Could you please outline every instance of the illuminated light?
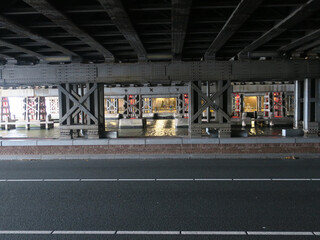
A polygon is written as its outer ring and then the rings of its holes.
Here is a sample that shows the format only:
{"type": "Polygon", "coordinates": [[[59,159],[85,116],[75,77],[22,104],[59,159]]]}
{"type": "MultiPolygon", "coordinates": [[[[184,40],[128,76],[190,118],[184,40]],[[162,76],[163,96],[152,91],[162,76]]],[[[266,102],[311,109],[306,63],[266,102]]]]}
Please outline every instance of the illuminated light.
{"type": "Polygon", "coordinates": [[[254,128],[255,126],[255,121],[253,119],[251,122],[251,127],[254,128]]]}

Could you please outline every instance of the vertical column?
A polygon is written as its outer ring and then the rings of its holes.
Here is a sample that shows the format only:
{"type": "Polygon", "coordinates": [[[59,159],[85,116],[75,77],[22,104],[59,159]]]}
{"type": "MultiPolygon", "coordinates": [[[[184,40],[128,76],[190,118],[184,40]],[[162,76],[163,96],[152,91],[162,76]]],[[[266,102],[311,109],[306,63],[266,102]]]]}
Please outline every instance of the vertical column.
{"type": "Polygon", "coordinates": [[[68,83],[59,85],[59,100],[60,108],[59,106],[60,118],[60,138],[73,138],[77,137],[80,130],[83,134],[89,138],[98,138],[103,135],[105,126],[104,117],[104,88],[103,84],[92,83],[84,84],[71,84],[68,83]],[[86,90],[82,89],[86,86],[86,90]]]}
{"type": "Polygon", "coordinates": [[[200,126],[202,119],[202,115],[201,113],[198,117],[194,118],[195,114],[197,113],[201,106],[201,96],[197,91],[193,89],[192,84],[193,84],[200,89],[201,89],[201,82],[199,81],[194,81],[189,83],[189,94],[188,92],[189,100],[189,136],[193,137],[197,137],[201,136],[201,126],[200,126]]]}
{"type": "Polygon", "coordinates": [[[309,81],[310,81],[307,77],[304,81],[304,101],[303,118],[303,129],[305,133],[307,133],[309,128],[309,81]]]}
{"type": "MultiPolygon", "coordinates": [[[[210,99],[210,83],[211,82],[207,81],[206,89],[207,93],[207,95],[210,99]]],[[[211,118],[210,107],[207,107],[207,111],[206,109],[207,113],[207,122],[209,123],[211,118]]]]}
{"type": "Polygon", "coordinates": [[[294,129],[298,129],[299,115],[299,80],[295,80],[294,85],[294,118],[293,127],[294,129]]]}

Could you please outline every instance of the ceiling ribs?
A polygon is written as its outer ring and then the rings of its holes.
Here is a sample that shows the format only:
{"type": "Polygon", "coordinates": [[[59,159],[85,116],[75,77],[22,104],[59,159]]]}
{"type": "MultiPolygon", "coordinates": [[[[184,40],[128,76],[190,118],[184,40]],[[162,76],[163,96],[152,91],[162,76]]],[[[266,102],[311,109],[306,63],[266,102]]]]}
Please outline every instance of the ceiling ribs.
{"type": "Polygon", "coordinates": [[[98,0],[108,14],[111,19],[119,30],[127,40],[137,54],[138,55],[138,59],[139,61],[143,61],[147,60],[147,54],[145,49],[137,33],[134,28],[126,11],[121,1],[122,0],[98,0]]]}
{"type": "Polygon", "coordinates": [[[309,0],[304,4],[303,4],[295,10],[284,19],[269,30],[266,32],[260,37],[247,46],[241,51],[239,53],[240,57],[242,55],[246,55],[251,52],[258,48],[267,42],[278,36],[287,30],[316,12],[319,11],[320,7],[320,1],[318,0],[309,0]]]}
{"type": "Polygon", "coordinates": [[[42,14],[59,26],[91,47],[101,53],[108,62],[114,61],[114,57],[112,53],[107,50],[107,49],[94,39],[87,33],[81,29],[76,25],[64,14],[58,10],[53,6],[46,0],[22,0],[42,14]]]}
{"type": "Polygon", "coordinates": [[[49,47],[59,52],[61,52],[67,55],[72,56],[78,56],[77,54],[53,42],[41,36],[30,31],[30,30],[23,26],[1,15],[0,16],[0,25],[4,26],[7,29],[17,34],[24,36],[37,42],[41,44],[49,47]]]}
{"type": "Polygon", "coordinates": [[[311,49],[311,50],[316,47],[319,46],[320,46],[320,39],[317,39],[317,40],[301,47],[296,50],[297,52],[301,52],[306,51],[311,49]]]}
{"type": "Polygon", "coordinates": [[[205,59],[210,60],[211,58],[211,60],[215,59],[215,55],[217,51],[219,51],[230,38],[245,22],[250,16],[259,6],[263,1],[264,0],[242,0],[238,5],[229,18],[217,36],[211,44],[207,51],[205,53],[205,59]]]}
{"type": "Polygon", "coordinates": [[[320,29],[317,30],[312,32],[300,38],[295,40],[287,45],[282,47],[278,49],[278,51],[283,52],[287,52],[298,47],[307,43],[313,40],[320,38],[320,29]]]}
{"type": "Polygon", "coordinates": [[[44,56],[40,54],[33,51],[27,49],[10,43],[2,40],[0,40],[0,47],[5,47],[10,48],[18,52],[22,52],[38,58],[40,59],[44,57],[44,56]]]}
{"type": "Polygon", "coordinates": [[[187,29],[192,1],[193,0],[172,0],[172,49],[173,59],[176,60],[181,60],[183,47],[187,29]]]}

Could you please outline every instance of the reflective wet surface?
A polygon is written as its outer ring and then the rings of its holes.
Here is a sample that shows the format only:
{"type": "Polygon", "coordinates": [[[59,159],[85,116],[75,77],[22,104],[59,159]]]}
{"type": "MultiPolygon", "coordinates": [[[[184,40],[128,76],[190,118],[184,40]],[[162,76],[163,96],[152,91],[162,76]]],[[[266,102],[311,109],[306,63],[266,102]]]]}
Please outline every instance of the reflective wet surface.
{"type": "MultiPolygon", "coordinates": [[[[118,137],[157,137],[155,136],[164,137],[176,136],[183,137],[188,136],[188,128],[175,128],[175,119],[159,119],[155,120],[151,119],[147,119],[147,126],[143,129],[139,128],[129,129],[119,129],[119,120],[108,120],[106,123],[106,131],[118,131],[118,137]]],[[[4,130],[0,130],[0,136],[3,138],[59,138],[60,134],[58,124],[55,124],[55,128],[50,130],[35,128],[31,128],[31,130],[27,130],[23,128],[13,129],[8,131],[4,130]]],[[[281,132],[283,128],[292,128],[292,126],[272,126],[274,127],[263,126],[249,127],[233,126],[232,129],[234,131],[245,130],[248,132],[248,136],[262,137],[265,136],[281,136],[281,132]]],[[[207,136],[204,132],[203,136],[207,136]]]]}
{"type": "Polygon", "coordinates": [[[135,137],[156,136],[187,136],[188,134],[188,128],[176,128],[175,125],[175,120],[173,119],[157,119],[159,120],[148,119],[147,122],[147,126],[143,129],[139,128],[133,129],[119,129],[118,126],[118,120],[113,120],[109,121],[106,125],[106,130],[109,131],[118,131],[118,136],[121,137],[135,137]]]}

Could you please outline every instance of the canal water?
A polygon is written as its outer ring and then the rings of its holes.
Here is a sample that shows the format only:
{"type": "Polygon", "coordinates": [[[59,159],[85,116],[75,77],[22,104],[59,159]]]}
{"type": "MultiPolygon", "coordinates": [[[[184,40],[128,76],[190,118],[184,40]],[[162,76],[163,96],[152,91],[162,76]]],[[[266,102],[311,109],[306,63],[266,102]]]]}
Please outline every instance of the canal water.
{"type": "MultiPolygon", "coordinates": [[[[175,128],[175,123],[174,119],[159,119],[155,120],[149,119],[147,121],[147,126],[143,129],[139,128],[133,129],[119,129],[119,120],[108,120],[106,123],[106,131],[118,131],[118,137],[176,137],[184,137],[188,136],[188,128],[175,128]]],[[[23,128],[20,128],[7,131],[5,130],[0,130],[0,137],[4,138],[59,138],[60,134],[58,124],[55,124],[55,128],[50,130],[35,128],[31,128],[31,130],[27,130],[23,128]]],[[[235,130],[239,130],[243,129],[247,130],[249,138],[251,136],[263,137],[261,136],[281,136],[281,132],[282,128],[292,128],[292,126],[269,127],[261,126],[252,127],[248,126],[244,128],[240,126],[236,126],[231,129],[235,130]]],[[[206,136],[204,132],[204,136],[206,136]]]]}

